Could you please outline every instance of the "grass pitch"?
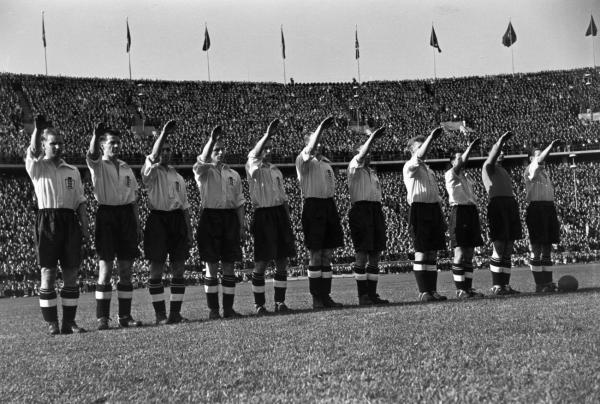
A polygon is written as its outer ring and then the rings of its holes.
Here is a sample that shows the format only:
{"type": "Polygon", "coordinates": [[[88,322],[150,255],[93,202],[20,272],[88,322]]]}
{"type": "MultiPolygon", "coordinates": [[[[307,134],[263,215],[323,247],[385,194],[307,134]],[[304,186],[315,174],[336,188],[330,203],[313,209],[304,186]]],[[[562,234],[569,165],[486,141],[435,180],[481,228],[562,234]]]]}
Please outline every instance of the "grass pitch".
{"type": "MultiPolygon", "coordinates": [[[[307,280],[290,280],[287,303],[297,311],[288,315],[254,316],[250,284],[238,284],[235,308],[248,316],[243,319],[208,321],[203,289],[199,287],[187,288],[182,314],[193,322],[179,325],[96,332],[94,294],[81,295],[78,323],[90,330],[87,334],[47,337],[36,298],[0,299],[0,401],[33,402],[318,402],[600,402],[600,265],[555,267],[555,279],[567,273],[577,276],[581,288],[577,293],[493,298],[467,302],[417,303],[413,274],[380,276],[380,294],[394,302],[388,306],[358,307],[353,278],[334,278],[333,297],[349,306],[340,310],[311,311],[307,280]]],[[[139,290],[134,294],[133,316],[149,323],[153,321],[153,312],[147,290],[139,290]]],[[[525,292],[534,288],[530,271],[514,270],[511,285],[525,292]]],[[[440,273],[439,290],[454,298],[451,273],[440,273]]],[[[489,271],[476,271],[474,285],[487,292],[490,281],[489,271]]],[[[272,301],[272,284],[267,282],[267,299],[272,301]]],[[[112,311],[116,314],[116,293],[112,311]]]]}

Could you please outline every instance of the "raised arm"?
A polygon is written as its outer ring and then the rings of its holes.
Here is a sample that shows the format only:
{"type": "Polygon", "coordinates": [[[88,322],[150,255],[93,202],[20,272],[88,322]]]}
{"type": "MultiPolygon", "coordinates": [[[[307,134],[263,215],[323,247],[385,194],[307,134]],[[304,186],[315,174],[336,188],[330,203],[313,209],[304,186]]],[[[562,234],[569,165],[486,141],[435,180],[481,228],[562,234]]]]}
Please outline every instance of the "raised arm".
{"type": "Polygon", "coordinates": [[[34,129],[31,137],[30,144],[30,148],[33,155],[36,156],[41,152],[41,137],[43,130],[49,126],[45,119],[44,115],[37,114],[34,119],[34,129]]]}
{"type": "Polygon", "coordinates": [[[322,121],[319,125],[317,129],[310,135],[308,143],[306,149],[310,155],[312,155],[316,146],[320,141],[324,131],[330,127],[334,124],[334,117],[330,116],[322,121]]]}
{"type": "Polygon", "coordinates": [[[513,136],[513,132],[508,131],[504,133],[492,147],[486,160],[484,164],[488,165],[493,167],[495,165],[503,146],[513,136]]]}
{"type": "Polygon", "coordinates": [[[100,122],[95,124],[95,125],[89,148],[88,153],[92,160],[97,160],[100,155],[100,139],[106,130],[104,123],[100,122]]]}
{"type": "Polygon", "coordinates": [[[209,137],[208,141],[204,147],[201,154],[199,156],[200,160],[205,163],[209,162],[215,143],[221,138],[222,134],[222,130],[221,126],[217,126],[213,128],[213,129],[209,137]]]}
{"type": "Polygon", "coordinates": [[[173,132],[176,126],[176,120],[170,120],[164,125],[160,134],[154,143],[150,157],[152,162],[156,162],[160,156],[162,149],[164,143],[169,134],[173,132]]]}
{"type": "Polygon", "coordinates": [[[269,125],[266,132],[256,144],[252,150],[251,149],[251,153],[255,156],[259,156],[265,144],[275,133],[281,120],[275,118],[269,125]]]}
{"type": "Polygon", "coordinates": [[[369,152],[371,147],[374,142],[385,134],[385,127],[381,125],[381,127],[372,132],[366,142],[361,146],[357,155],[357,159],[360,164],[364,161],[365,157],[369,152]]]}
{"type": "Polygon", "coordinates": [[[537,160],[539,164],[543,163],[544,161],[550,153],[553,147],[559,143],[560,143],[560,140],[556,139],[555,139],[538,155],[537,160]]]}
{"type": "Polygon", "coordinates": [[[429,150],[431,144],[434,140],[438,138],[443,134],[444,130],[442,127],[436,127],[425,140],[419,148],[416,155],[418,159],[423,159],[429,150]]]}
{"type": "Polygon", "coordinates": [[[469,144],[465,151],[463,153],[460,160],[455,167],[453,167],[454,172],[458,175],[466,164],[469,158],[471,152],[474,147],[479,144],[481,139],[477,138],[469,144]]]}

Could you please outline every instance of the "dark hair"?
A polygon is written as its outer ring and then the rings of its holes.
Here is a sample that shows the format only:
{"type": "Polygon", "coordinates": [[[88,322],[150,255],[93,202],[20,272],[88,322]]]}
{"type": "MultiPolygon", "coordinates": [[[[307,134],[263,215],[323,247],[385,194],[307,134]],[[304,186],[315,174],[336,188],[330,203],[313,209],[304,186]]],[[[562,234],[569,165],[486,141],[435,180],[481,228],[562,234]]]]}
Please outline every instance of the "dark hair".
{"type": "Polygon", "coordinates": [[[533,146],[533,148],[532,146],[528,152],[528,157],[533,157],[535,155],[535,151],[537,150],[541,151],[542,150],[541,147],[533,146]]]}
{"type": "Polygon", "coordinates": [[[61,132],[60,134],[59,131],[52,127],[50,127],[43,130],[41,135],[41,139],[45,141],[46,140],[48,135],[61,136],[61,132]]]}
{"type": "Polygon", "coordinates": [[[121,137],[121,135],[117,130],[113,129],[106,129],[101,137],[101,141],[103,142],[106,141],[107,137],[108,136],[112,136],[121,137]]]}

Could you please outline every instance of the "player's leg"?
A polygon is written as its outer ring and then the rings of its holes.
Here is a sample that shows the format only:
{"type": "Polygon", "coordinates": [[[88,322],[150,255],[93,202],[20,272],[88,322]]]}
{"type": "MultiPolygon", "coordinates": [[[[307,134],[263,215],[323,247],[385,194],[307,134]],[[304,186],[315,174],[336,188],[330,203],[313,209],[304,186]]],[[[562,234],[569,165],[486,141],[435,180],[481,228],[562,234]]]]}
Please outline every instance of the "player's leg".
{"type": "Polygon", "coordinates": [[[426,268],[426,273],[428,285],[429,290],[434,299],[438,301],[443,301],[447,300],[447,297],[439,294],[437,290],[437,281],[438,275],[437,260],[438,254],[437,250],[433,250],[426,252],[425,259],[427,263],[426,268]]]}
{"type": "Polygon", "coordinates": [[[507,243],[502,240],[493,240],[492,243],[493,250],[492,251],[492,256],[489,263],[492,280],[492,287],[491,292],[496,295],[500,295],[504,294],[504,281],[502,265],[502,259],[504,252],[507,243]]]}
{"type": "Polygon", "coordinates": [[[381,299],[377,292],[377,288],[379,279],[379,263],[381,255],[381,251],[373,251],[368,253],[367,258],[367,264],[366,268],[367,276],[367,283],[368,295],[371,302],[375,304],[385,304],[389,303],[389,300],[381,299]]]}
{"type": "Polygon", "coordinates": [[[36,217],[35,238],[36,242],[38,263],[41,268],[40,273],[41,281],[39,295],[39,303],[43,318],[48,325],[49,334],[54,335],[59,334],[57,306],[57,294],[55,289],[55,285],[58,261],[58,250],[54,232],[56,228],[54,224],[54,212],[39,210],[36,217]]]}
{"type": "Polygon", "coordinates": [[[222,291],[223,318],[229,318],[238,317],[241,315],[233,309],[235,294],[236,280],[234,272],[234,262],[221,262],[223,274],[221,282],[222,291]]]}
{"type": "Polygon", "coordinates": [[[502,273],[504,285],[504,289],[507,294],[516,294],[521,292],[514,289],[510,286],[510,280],[512,268],[512,256],[514,245],[514,240],[509,240],[505,245],[504,252],[502,256],[502,273]]]}
{"type": "Polygon", "coordinates": [[[481,293],[476,291],[473,287],[474,265],[473,266],[474,248],[472,247],[464,247],[463,250],[463,257],[462,262],[464,271],[465,279],[465,286],[470,298],[481,298],[485,296],[481,293]]]}
{"type": "Polygon", "coordinates": [[[112,294],[112,286],[111,281],[113,266],[113,262],[105,259],[100,259],[98,264],[99,266],[98,279],[95,292],[96,304],[96,315],[98,322],[98,330],[104,330],[109,328],[108,323],[110,315],[110,306],[112,294]]]}
{"type": "Polygon", "coordinates": [[[218,276],[218,272],[219,266],[218,262],[206,262],[205,269],[205,277],[204,286],[206,297],[207,302],[207,306],[209,310],[209,319],[216,319],[220,318],[219,308],[220,308],[219,302],[218,283],[219,285],[218,276]]]}
{"type": "Polygon", "coordinates": [[[289,259],[286,257],[275,259],[275,264],[276,270],[274,276],[274,292],[275,308],[275,312],[285,312],[290,310],[285,303],[286,294],[287,288],[287,281],[288,271],[287,271],[289,259]]]}
{"type": "Polygon", "coordinates": [[[78,326],[75,321],[78,304],[79,294],[79,288],[77,284],[78,271],[78,267],[66,267],[62,269],[63,286],[61,293],[61,301],[63,312],[63,317],[61,329],[61,334],[84,333],[86,330],[78,326]]]}
{"type": "Polygon", "coordinates": [[[254,269],[252,275],[252,289],[254,298],[256,313],[260,315],[268,313],[265,307],[266,300],[265,297],[265,272],[267,265],[267,261],[256,261],[254,269]]]}
{"type": "Polygon", "coordinates": [[[536,286],[536,292],[541,292],[544,285],[541,258],[542,248],[541,244],[535,243],[530,240],[530,257],[529,264],[536,286]]]}
{"type": "Polygon", "coordinates": [[[185,260],[176,260],[171,263],[172,277],[170,287],[170,302],[169,315],[167,321],[168,324],[173,324],[177,323],[186,322],[189,321],[181,316],[181,309],[184,298],[185,290],[186,289],[184,276],[185,268],[185,260]]]}
{"type": "Polygon", "coordinates": [[[557,290],[556,285],[553,281],[553,275],[552,270],[553,262],[551,258],[552,244],[541,244],[541,254],[542,276],[542,280],[545,286],[546,292],[554,292],[557,290]]]}
{"type": "Polygon", "coordinates": [[[309,290],[313,300],[313,308],[323,308],[324,306],[321,297],[322,267],[321,269],[322,261],[322,251],[319,249],[309,249],[309,263],[308,274],[309,290]]]}
{"type": "Polygon", "coordinates": [[[131,312],[133,294],[132,273],[133,260],[119,259],[117,261],[119,280],[117,284],[117,287],[119,322],[120,327],[138,327],[143,325],[141,321],[136,320],[132,317],[131,312]]]}
{"type": "Polygon", "coordinates": [[[417,285],[419,293],[419,301],[430,301],[434,300],[430,293],[426,274],[427,270],[426,257],[426,253],[424,252],[415,251],[413,265],[413,271],[417,285]]]}
{"type": "Polygon", "coordinates": [[[150,261],[149,268],[148,290],[150,295],[155,314],[155,323],[158,325],[162,325],[166,324],[167,318],[166,314],[165,293],[162,278],[165,266],[165,261],[150,261]]]}
{"type": "Polygon", "coordinates": [[[369,299],[368,283],[367,278],[366,268],[368,257],[368,253],[365,251],[355,251],[355,261],[353,265],[353,269],[354,275],[356,281],[359,305],[370,305],[374,303],[369,299]]]}
{"type": "Polygon", "coordinates": [[[56,276],[57,271],[56,267],[52,268],[46,267],[42,267],[40,272],[41,276],[39,299],[40,307],[44,321],[48,324],[49,334],[54,335],[61,333],[58,326],[57,295],[55,288],[56,276]]]}
{"type": "Polygon", "coordinates": [[[468,289],[466,283],[465,268],[464,263],[465,259],[465,255],[464,248],[460,246],[456,246],[454,249],[454,254],[452,267],[453,279],[456,289],[456,294],[459,299],[469,298],[468,289]]]}
{"type": "Polygon", "coordinates": [[[342,307],[342,304],[334,301],[330,296],[331,292],[332,284],[332,267],[333,249],[326,248],[322,250],[321,261],[321,271],[322,275],[321,282],[321,299],[325,307],[342,307]]]}

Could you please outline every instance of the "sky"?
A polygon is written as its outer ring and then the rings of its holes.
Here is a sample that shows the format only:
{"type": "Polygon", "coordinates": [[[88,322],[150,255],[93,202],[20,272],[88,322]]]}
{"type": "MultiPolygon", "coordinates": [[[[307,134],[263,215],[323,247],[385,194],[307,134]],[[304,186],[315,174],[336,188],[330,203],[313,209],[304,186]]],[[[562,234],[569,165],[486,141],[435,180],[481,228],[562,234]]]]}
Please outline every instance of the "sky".
{"type": "Polygon", "coordinates": [[[126,52],[126,18],[129,19],[132,41],[130,57],[133,79],[208,80],[207,63],[213,81],[283,81],[280,29],[283,25],[286,47],[285,74],[298,82],[346,82],[358,76],[354,45],[356,26],[360,45],[360,77],[362,81],[430,78],[434,76],[434,57],[437,77],[454,77],[511,73],[512,55],[516,72],[531,72],[593,66],[593,45],[600,64],[599,38],[584,37],[592,13],[600,29],[600,0],[244,0],[146,0],[0,0],[0,71],[33,74],[44,74],[41,15],[44,10],[49,75],[128,78],[128,56],[126,52]],[[510,48],[503,47],[501,40],[510,19],[516,32],[518,41],[510,48]],[[435,28],[442,54],[428,46],[432,23],[435,28]],[[202,51],[206,22],[211,40],[209,53],[202,51]]]}

